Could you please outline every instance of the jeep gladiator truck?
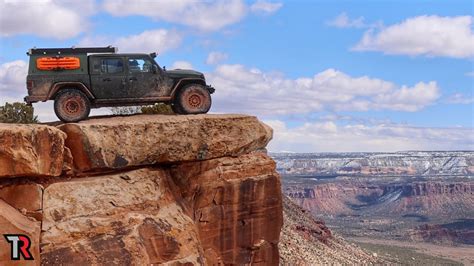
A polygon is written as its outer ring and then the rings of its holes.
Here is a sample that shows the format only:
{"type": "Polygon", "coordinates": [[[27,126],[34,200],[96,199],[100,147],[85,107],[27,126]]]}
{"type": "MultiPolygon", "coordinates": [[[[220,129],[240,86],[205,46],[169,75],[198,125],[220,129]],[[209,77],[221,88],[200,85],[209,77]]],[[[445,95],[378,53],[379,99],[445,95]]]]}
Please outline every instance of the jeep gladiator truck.
{"type": "Polygon", "coordinates": [[[26,81],[28,94],[25,98],[25,102],[29,104],[41,101],[54,100],[54,110],[58,118],[65,122],[75,122],[88,118],[91,108],[119,106],[146,105],[160,102],[170,104],[174,112],[180,114],[194,114],[207,113],[211,106],[211,95],[215,89],[206,84],[204,75],[200,72],[189,70],[164,70],[155,61],[156,54],[138,54],[132,53],[122,54],[116,53],[117,48],[109,47],[73,48],[32,48],[26,53],[30,56],[28,74],[26,81]]]}

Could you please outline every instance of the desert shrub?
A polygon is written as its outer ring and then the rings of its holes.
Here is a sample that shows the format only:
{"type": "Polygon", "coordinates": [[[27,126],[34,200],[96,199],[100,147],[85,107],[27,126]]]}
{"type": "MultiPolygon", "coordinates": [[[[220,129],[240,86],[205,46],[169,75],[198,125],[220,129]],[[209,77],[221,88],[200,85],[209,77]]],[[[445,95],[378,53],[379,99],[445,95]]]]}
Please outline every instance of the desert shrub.
{"type": "Polygon", "coordinates": [[[143,107],[137,106],[124,106],[120,107],[111,107],[110,110],[111,111],[113,115],[129,115],[141,113],[141,108],[143,107]]]}
{"type": "Polygon", "coordinates": [[[11,103],[6,102],[4,106],[0,106],[0,123],[17,123],[26,124],[37,123],[39,122],[37,116],[34,115],[34,110],[33,106],[28,105],[24,103],[17,102],[11,103]]]}
{"type": "Polygon", "coordinates": [[[153,105],[143,106],[132,106],[118,107],[114,107],[110,108],[111,111],[113,115],[130,115],[142,113],[145,114],[174,114],[170,106],[166,104],[162,103],[157,103],[153,105]]]}
{"type": "Polygon", "coordinates": [[[163,103],[156,103],[156,104],[148,106],[144,106],[141,108],[141,112],[144,114],[164,114],[168,115],[170,114],[174,114],[174,113],[171,108],[171,106],[163,103]]]}

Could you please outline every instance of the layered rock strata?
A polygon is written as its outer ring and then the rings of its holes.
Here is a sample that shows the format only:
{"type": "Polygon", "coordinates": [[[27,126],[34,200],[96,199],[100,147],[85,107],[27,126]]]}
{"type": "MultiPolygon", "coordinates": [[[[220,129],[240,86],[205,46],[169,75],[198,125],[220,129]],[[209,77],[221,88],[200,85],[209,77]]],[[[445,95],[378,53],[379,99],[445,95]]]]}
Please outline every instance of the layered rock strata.
{"type": "MultiPolygon", "coordinates": [[[[32,241],[30,249],[35,260],[27,262],[34,264],[93,264],[98,265],[121,264],[134,265],[157,264],[189,265],[238,264],[277,265],[279,261],[278,244],[282,220],[282,204],[280,182],[273,160],[263,152],[272,135],[272,130],[254,117],[238,115],[206,115],[178,116],[141,115],[137,116],[96,119],[55,127],[40,125],[19,126],[1,124],[0,129],[0,234],[20,234],[29,236],[32,241]]],[[[0,264],[10,264],[10,244],[2,240],[0,244],[0,264]]]]}

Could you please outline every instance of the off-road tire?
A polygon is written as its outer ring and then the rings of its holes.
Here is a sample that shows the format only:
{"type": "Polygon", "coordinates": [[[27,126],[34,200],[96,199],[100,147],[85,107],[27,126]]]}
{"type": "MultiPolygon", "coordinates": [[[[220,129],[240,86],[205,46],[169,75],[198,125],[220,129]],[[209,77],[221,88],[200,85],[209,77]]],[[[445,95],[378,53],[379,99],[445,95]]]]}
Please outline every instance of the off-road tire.
{"type": "Polygon", "coordinates": [[[61,121],[66,122],[77,122],[85,119],[89,116],[90,110],[90,101],[86,95],[82,91],[75,89],[63,89],[56,95],[54,103],[54,110],[56,115],[61,121]]]}
{"type": "Polygon", "coordinates": [[[211,98],[210,93],[207,88],[202,85],[198,84],[188,84],[181,89],[178,94],[174,102],[173,107],[173,111],[180,114],[198,114],[207,113],[210,109],[212,102],[211,98]]]}

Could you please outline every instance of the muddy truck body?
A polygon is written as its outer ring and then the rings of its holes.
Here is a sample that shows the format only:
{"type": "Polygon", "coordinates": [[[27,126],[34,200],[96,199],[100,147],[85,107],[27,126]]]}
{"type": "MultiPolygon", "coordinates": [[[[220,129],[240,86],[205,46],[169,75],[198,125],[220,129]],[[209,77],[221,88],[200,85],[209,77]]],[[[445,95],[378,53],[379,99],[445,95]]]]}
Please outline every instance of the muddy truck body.
{"type": "Polygon", "coordinates": [[[117,48],[109,47],[75,48],[35,48],[28,51],[30,59],[27,80],[26,80],[28,95],[24,98],[27,104],[54,100],[54,110],[59,119],[65,122],[76,122],[87,118],[91,108],[122,106],[149,105],[156,103],[169,103],[176,114],[192,114],[207,113],[211,106],[211,95],[215,89],[207,85],[203,73],[192,70],[166,70],[161,68],[154,59],[157,54],[125,53],[116,53],[117,48]]]}

